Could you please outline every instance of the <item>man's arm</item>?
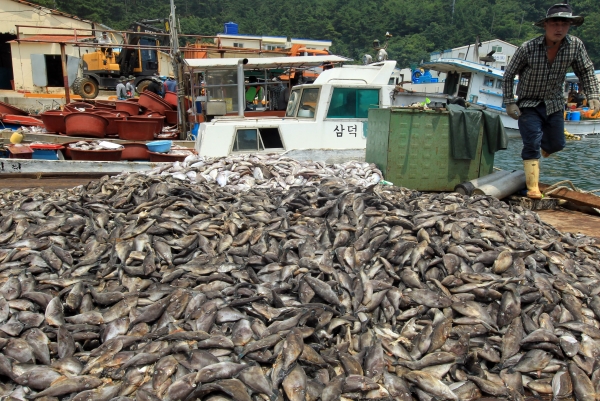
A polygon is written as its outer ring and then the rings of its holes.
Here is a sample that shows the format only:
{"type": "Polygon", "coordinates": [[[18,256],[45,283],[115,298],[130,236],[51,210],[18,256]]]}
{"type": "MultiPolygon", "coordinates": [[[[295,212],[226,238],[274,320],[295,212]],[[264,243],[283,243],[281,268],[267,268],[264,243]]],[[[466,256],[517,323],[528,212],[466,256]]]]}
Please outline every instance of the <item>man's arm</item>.
{"type": "Polygon", "coordinates": [[[526,64],[525,51],[523,47],[519,47],[516,51],[513,57],[509,63],[504,73],[503,80],[503,101],[506,105],[516,103],[516,101],[514,98],[514,78],[521,70],[526,64]]]}
{"type": "Polygon", "coordinates": [[[580,42],[578,51],[572,66],[574,71],[583,87],[583,89],[587,97],[588,101],[594,99],[600,99],[600,89],[597,78],[595,77],[593,64],[589,57],[585,48],[582,42],[580,42]]]}

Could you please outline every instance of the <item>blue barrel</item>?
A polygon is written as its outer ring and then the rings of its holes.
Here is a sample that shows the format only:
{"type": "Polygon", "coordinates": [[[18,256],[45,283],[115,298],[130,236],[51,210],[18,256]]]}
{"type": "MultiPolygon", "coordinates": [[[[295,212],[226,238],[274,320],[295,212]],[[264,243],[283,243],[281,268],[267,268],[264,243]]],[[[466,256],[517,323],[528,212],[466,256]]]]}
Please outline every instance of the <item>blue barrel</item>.
{"type": "Polygon", "coordinates": [[[238,34],[238,24],[233,22],[228,22],[224,24],[224,33],[227,34],[238,34]]]}
{"type": "Polygon", "coordinates": [[[581,113],[578,111],[574,111],[570,113],[570,119],[574,121],[580,121],[581,119],[581,113]]]}

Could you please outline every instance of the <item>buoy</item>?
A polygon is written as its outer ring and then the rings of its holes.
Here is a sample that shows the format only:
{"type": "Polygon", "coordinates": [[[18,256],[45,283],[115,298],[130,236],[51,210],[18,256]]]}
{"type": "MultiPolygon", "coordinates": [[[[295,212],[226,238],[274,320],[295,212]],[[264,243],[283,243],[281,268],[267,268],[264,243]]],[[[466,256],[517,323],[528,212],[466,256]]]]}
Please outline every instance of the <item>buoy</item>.
{"type": "Polygon", "coordinates": [[[10,138],[10,142],[13,144],[17,144],[21,143],[24,137],[23,133],[19,131],[17,131],[13,133],[10,138]]]}

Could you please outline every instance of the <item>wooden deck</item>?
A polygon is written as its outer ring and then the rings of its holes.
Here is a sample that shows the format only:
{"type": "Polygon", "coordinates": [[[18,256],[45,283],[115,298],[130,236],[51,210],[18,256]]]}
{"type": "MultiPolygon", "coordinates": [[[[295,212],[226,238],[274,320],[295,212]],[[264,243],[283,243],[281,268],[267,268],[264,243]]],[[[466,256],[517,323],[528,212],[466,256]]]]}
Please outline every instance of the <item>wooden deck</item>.
{"type": "Polygon", "coordinates": [[[575,211],[561,209],[559,210],[545,210],[537,212],[542,220],[546,223],[550,224],[562,232],[567,232],[575,234],[583,234],[588,236],[597,238],[600,244],[600,216],[594,216],[575,211]]]}

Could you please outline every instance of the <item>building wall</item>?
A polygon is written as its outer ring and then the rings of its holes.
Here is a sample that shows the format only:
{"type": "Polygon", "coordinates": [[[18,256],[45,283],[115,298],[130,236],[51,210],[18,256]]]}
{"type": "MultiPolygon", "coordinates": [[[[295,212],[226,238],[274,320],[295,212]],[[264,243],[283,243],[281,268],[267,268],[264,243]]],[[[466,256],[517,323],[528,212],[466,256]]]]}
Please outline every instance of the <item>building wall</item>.
{"type": "MultiPolygon", "coordinates": [[[[26,90],[35,93],[55,93],[64,92],[64,88],[58,87],[38,87],[34,85],[33,80],[32,64],[31,59],[31,54],[37,54],[60,55],[60,45],[49,43],[19,43],[13,42],[11,45],[11,51],[12,59],[15,90],[26,90]]],[[[65,48],[66,55],[79,58],[81,53],[85,53],[85,49],[67,45],[65,48]]]]}
{"type": "Polygon", "coordinates": [[[290,41],[292,45],[297,44],[302,44],[306,46],[307,48],[312,49],[323,50],[327,50],[331,47],[332,43],[331,41],[321,40],[316,40],[297,38],[292,38],[290,41]]]}
{"type": "MultiPolygon", "coordinates": [[[[16,25],[33,25],[46,28],[50,27],[67,28],[91,28],[92,24],[88,21],[85,21],[54,14],[48,9],[41,7],[38,9],[26,4],[19,3],[11,0],[0,0],[0,31],[4,33],[16,34],[16,25]]],[[[70,34],[70,32],[65,30],[59,30],[27,28],[23,28],[24,33],[33,35],[36,34],[70,34]]],[[[86,35],[90,35],[89,31],[80,33],[86,35]]]]}

